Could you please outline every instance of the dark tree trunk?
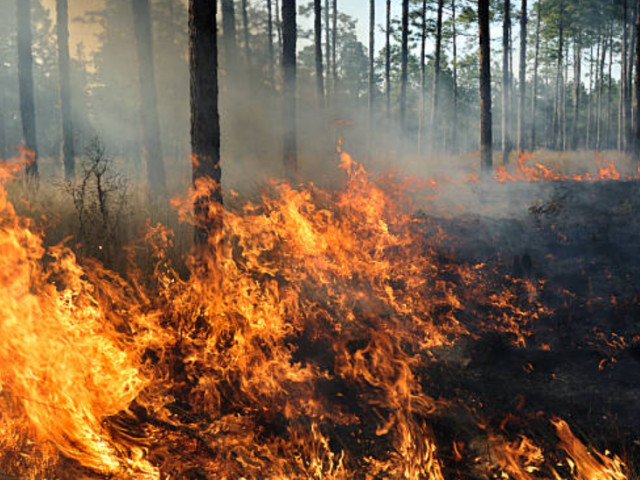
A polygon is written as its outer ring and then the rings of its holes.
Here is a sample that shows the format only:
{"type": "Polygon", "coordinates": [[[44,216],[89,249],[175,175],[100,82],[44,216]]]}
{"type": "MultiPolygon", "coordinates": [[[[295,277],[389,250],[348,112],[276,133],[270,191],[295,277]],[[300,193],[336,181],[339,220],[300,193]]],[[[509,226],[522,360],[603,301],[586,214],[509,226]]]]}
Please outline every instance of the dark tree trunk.
{"type": "Polygon", "coordinates": [[[537,0],[537,11],[535,43],[534,66],[532,97],[531,120],[531,151],[535,151],[536,147],[536,126],[537,128],[536,120],[538,96],[538,79],[539,61],[540,39],[541,15],[541,7],[540,0],[537,0]]]}
{"type": "Polygon", "coordinates": [[[438,112],[439,88],[440,84],[442,40],[442,23],[444,0],[438,0],[437,7],[435,40],[434,63],[434,72],[432,98],[430,126],[433,138],[435,139],[439,138],[438,112]]]}
{"type": "Polygon", "coordinates": [[[478,0],[479,43],[480,83],[480,136],[481,164],[483,172],[489,172],[493,170],[492,147],[491,76],[490,52],[491,50],[490,43],[490,27],[489,0],[478,0]]]}
{"type": "Polygon", "coordinates": [[[218,111],[218,78],[216,6],[218,2],[207,0],[189,0],[189,27],[190,83],[192,170],[194,188],[203,183],[208,189],[197,188],[199,194],[194,200],[194,209],[196,220],[196,232],[195,239],[197,244],[206,245],[220,233],[222,225],[222,215],[221,208],[209,208],[212,204],[221,207],[222,203],[220,156],[220,121],[218,111]]]}
{"type": "Polygon", "coordinates": [[[141,116],[144,153],[143,157],[146,161],[146,173],[149,191],[155,196],[166,196],[166,177],[162,155],[161,138],[157,106],[157,96],[153,56],[151,17],[149,0],[133,0],[133,12],[137,44],[141,106],[141,116]]]}
{"type": "Polygon", "coordinates": [[[314,33],[315,55],[315,67],[317,94],[319,106],[324,106],[324,77],[322,43],[322,9],[321,0],[314,0],[314,33]]]}
{"type": "Polygon", "coordinates": [[[338,9],[337,0],[333,0],[332,9],[332,51],[332,66],[333,84],[334,100],[337,95],[338,74],[337,69],[337,47],[338,15],[338,9]]]}
{"type": "Polygon", "coordinates": [[[640,0],[638,0],[638,5],[636,13],[635,44],[635,52],[634,81],[633,104],[635,121],[634,124],[634,144],[636,156],[640,151],[640,0]]]}
{"type": "Polygon", "coordinates": [[[628,80],[627,58],[628,56],[628,42],[629,38],[628,31],[628,0],[623,0],[623,31],[621,57],[621,82],[620,89],[619,120],[618,149],[624,151],[627,147],[627,116],[628,80]]]}
{"type": "Polygon", "coordinates": [[[606,149],[611,148],[611,128],[613,124],[612,109],[612,78],[613,56],[613,19],[610,24],[609,39],[609,55],[607,97],[607,121],[605,143],[606,149]]]}
{"type": "Polygon", "coordinates": [[[593,44],[590,48],[589,65],[589,89],[587,119],[586,131],[585,140],[585,149],[590,151],[591,145],[591,131],[592,119],[593,107],[594,85],[593,77],[594,67],[593,44]]]}
{"type": "Polygon", "coordinates": [[[390,56],[391,54],[390,49],[391,45],[390,41],[391,35],[391,0],[387,0],[386,7],[386,29],[385,33],[386,37],[385,60],[385,78],[386,100],[386,109],[387,119],[390,120],[391,116],[391,99],[390,64],[390,56]]]}
{"type": "Polygon", "coordinates": [[[233,74],[237,73],[237,68],[238,61],[237,57],[236,30],[235,13],[234,0],[221,0],[222,12],[223,46],[224,44],[224,56],[226,63],[226,67],[229,73],[233,74]]]}
{"type": "Polygon", "coordinates": [[[579,112],[581,84],[581,60],[582,54],[580,34],[574,44],[574,78],[573,101],[573,110],[571,142],[571,148],[575,150],[578,148],[578,134],[579,112]]]}
{"type": "Polygon", "coordinates": [[[598,88],[597,110],[596,123],[596,150],[600,151],[602,147],[602,134],[603,122],[602,101],[604,86],[604,71],[607,49],[607,39],[603,33],[601,40],[602,45],[600,53],[598,79],[599,77],[598,88]]]}
{"type": "Polygon", "coordinates": [[[252,56],[250,40],[250,34],[248,18],[248,11],[247,0],[242,0],[242,11],[243,31],[244,41],[245,55],[248,68],[251,69],[252,63],[252,56]]]}
{"type": "Polygon", "coordinates": [[[510,70],[509,65],[510,45],[509,41],[511,26],[511,4],[510,0],[504,0],[503,36],[502,41],[502,103],[501,122],[502,144],[502,161],[504,165],[509,164],[509,157],[511,150],[511,142],[509,134],[509,130],[510,120],[509,116],[510,104],[510,70]]]}
{"type": "Polygon", "coordinates": [[[69,180],[74,177],[75,165],[72,116],[71,105],[70,65],[69,42],[68,17],[68,7],[67,0],[57,0],[56,5],[57,29],[60,93],[61,104],[62,136],[62,157],[65,179],[69,180]]]}
{"type": "Polygon", "coordinates": [[[324,15],[325,23],[325,37],[326,67],[325,72],[326,70],[325,81],[326,95],[329,99],[330,93],[330,83],[329,78],[330,69],[332,64],[331,47],[331,38],[330,15],[330,0],[325,0],[325,11],[324,15]]]}
{"type": "Polygon", "coordinates": [[[427,9],[427,4],[426,0],[422,0],[421,15],[421,34],[420,57],[420,79],[421,83],[420,94],[420,101],[418,125],[418,154],[422,155],[422,145],[424,137],[424,126],[426,114],[426,99],[427,95],[426,80],[426,51],[427,29],[427,21],[426,17],[427,9]]]}
{"type": "Polygon", "coordinates": [[[453,152],[457,154],[458,148],[458,70],[457,65],[458,61],[457,48],[457,31],[456,0],[452,0],[451,4],[452,8],[452,46],[453,62],[452,66],[453,80],[453,107],[452,138],[451,143],[453,152]]]}
{"type": "Polygon", "coordinates": [[[276,16],[276,24],[278,44],[278,51],[280,54],[279,60],[281,66],[282,64],[282,47],[283,49],[282,40],[282,29],[281,12],[279,0],[275,0],[276,16]]]}
{"type": "Polygon", "coordinates": [[[400,109],[400,127],[404,133],[406,117],[406,111],[408,67],[408,45],[409,23],[409,0],[402,0],[402,33],[401,56],[401,74],[400,109]]]}
{"type": "Polygon", "coordinates": [[[296,11],[296,0],[282,0],[282,7],[283,31],[283,67],[284,87],[283,91],[284,99],[284,134],[283,143],[284,165],[286,173],[290,177],[294,177],[297,173],[297,141],[296,118],[296,52],[297,34],[296,11]]]}
{"type": "Polygon", "coordinates": [[[38,176],[38,156],[36,134],[35,103],[34,98],[33,63],[30,0],[17,0],[17,14],[18,36],[17,41],[20,108],[24,143],[32,156],[26,167],[27,178],[34,179],[38,176]]]}
{"type": "Polygon", "coordinates": [[[370,0],[369,23],[369,73],[368,98],[369,120],[369,130],[370,136],[373,129],[376,85],[375,84],[375,0],[370,0]]]}
{"type": "Polygon", "coordinates": [[[521,0],[521,7],[520,30],[520,47],[519,82],[519,95],[518,118],[517,122],[518,134],[517,143],[520,154],[526,150],[525,131],[525,114],[526,92],[526,61],[527,39],[527,27],[528,23],[527,10],[527,0],[521,0]]]}
{"type": "Polygon", "coordinates": [[[272,86],[275,86],[275,58],[273,40],[273,25],[272,4],[272,0],[267,0],[268,20],[267,29],[268,43],[269,65],[269,76],[272,86]]]}
{"type": "Polygon", "coordinates": [[[552,131],[552,144],[554,149],[560,149],[562,145],[562,139],[560,135],[560,141],[558,141],[558,132],[561,131],[561,104],[563,81],[564,29],[564,0],[560,0],[560,14],[558,22],[558,40],[557,63],[555,94],[555,101],[553,122],[552,131]]]}

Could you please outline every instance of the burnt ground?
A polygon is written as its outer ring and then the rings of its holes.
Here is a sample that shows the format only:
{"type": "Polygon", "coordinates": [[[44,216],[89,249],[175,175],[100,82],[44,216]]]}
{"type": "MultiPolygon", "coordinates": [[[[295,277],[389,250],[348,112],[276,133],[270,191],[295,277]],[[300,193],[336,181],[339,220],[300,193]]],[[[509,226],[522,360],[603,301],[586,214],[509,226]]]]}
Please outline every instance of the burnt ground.
{"type": "MultiPolygon", "coordinates": [[[[640,183],[611,181],[591,183],[568,182],[516,183],[487,187],[477,186],[465,200],[465,213],[454,217],[442,216],[433,223],[443,225],[453,242],[456,257],[463,261],[493,263],[503,274],[545,281],[539,300],[554,311],[534,325],[531,340],[525,348],[515,347],[506,336],[498,333],[457,347],[454,353],[443,353],[443,360],[430,366],[426,391],[433,391],[445,398],[457,398],[488,421],[502,422],[510,412],[517,418],[534,418],[558,416],[566,420],[582,438],[597,446],[610,449],[626,457],[630,464],[640,467],[640,295],[640,183]]],[[[436,424],[435,431],[444,445],[466,430],[459,419],[446,418],[436,424]],[[451,421],[459,423],[453,434],[451,421]]],[[[532,427],[512,420],[512,431],[525,433],[532,427]]]]}

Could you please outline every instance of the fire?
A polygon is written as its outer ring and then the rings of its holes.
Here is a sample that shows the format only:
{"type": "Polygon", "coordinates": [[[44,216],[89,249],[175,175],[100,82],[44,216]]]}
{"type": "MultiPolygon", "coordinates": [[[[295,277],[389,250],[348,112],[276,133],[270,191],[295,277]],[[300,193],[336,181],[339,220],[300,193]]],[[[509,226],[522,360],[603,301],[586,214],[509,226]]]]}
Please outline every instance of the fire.
{"type": "MultiPolygon", "coordinates": [[[[78,259],[63,245],[48,250],[30,222],[17,216],[4,189],[0,188],[1,309],[0,398],[2,402],[0,470],[25,477],[80,478],[123,478],[322,479],[381,478],[415,480],[444,480],[447,468],[430,421],[456,400],[436,397],[424,372],[436,359],[436,352],[496,330],[508,334],[516,348],[531,342],[530,325],[550,313],[537,301],[543,283],[504,278],[484,264],[468,265],[436,252],[451,239],[420,216],[400,183],[387,176],[375,180],[350,155],[339,150],[346,187],[331,192],[310,184],[272,183],[258,203],[245,202],[215,213],[223,218],[223,232],[212,240],[214,258],[189,257],[189,275],[180,274],[166,254],[173,234],[161,225],[149,228],[144,241],[154,256],[153,276],[144,279],[134,266],[122,277],[87,259],[78,259]]],[[[542,451],[522,436],[515,444],[497,437],[489,439],[495,463],[516,480],[525,480],[543,462],[542,451]]],[[[571,473],[576,480],[599,480],[596,470],[623,474],[624,466],[616,457],[593,455],[558,421],[559,447],[576,468],[571,473]]],[[[185,220],[193,222],[192,200],[214,186],[201,184],[186,198],[173,201],[185,220]]],[[[456,459],[462,461],[461,442],[454,441],[456,459]]]]}

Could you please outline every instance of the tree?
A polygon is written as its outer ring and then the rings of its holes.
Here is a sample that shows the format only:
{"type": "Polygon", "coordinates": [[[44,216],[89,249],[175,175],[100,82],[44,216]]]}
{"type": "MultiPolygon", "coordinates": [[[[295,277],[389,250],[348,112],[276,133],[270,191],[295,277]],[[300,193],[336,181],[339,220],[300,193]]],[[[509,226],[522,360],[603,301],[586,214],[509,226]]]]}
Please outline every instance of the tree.
{"type": "Polygon", "coordinates": [[[322,37],[322,9],[321,0],[314,0],[314,32],[315,54],[315,68],[318,102],[320,106],[324,106],[324,84],[323,77],[324,73],[323,68],[322,37]]]}
{"type": "Polygon", "coordinates": [[[68,16],[68,9],[67,0],[57,0],[56,5],[57,29],[57,35],[59,66],[59,72],[61,115],[63,133],[62,138],[62,155],[65,179],[70,180],[74,175],[75,166],[74,155],[73,126],[71,107],[70,62],[69,45],[68,16]]]}
{"type": "Polygon", "coordinates": [[[519,72],[519,99],[517,127],[518,129],[518,149],[521,153],[525,151],[526,147],[525,136],[525,113],[526,91],[526,61],[527,39],[527,24],[528,20],[527,9],[527,0],[521,0],[521,6],[520,29],[520,49],[519,72]]]}
{"type": "Polygon", "coordinates": [[[284,100],[284,133],[283,144],[284,164],[285,170],[288,176],[292,177],[297,174],[297,138],[296,115],[296,51],[297,37],[296,4],[296,0],[283,0],[282,5],[283,37],[283,54],[282,52],[283,66],[284,86],[283,90],[284,100]]]}
{"type": "Polygon", "coordinates": [[[375,0],[370,0],[369,17],[369,85],[368,98],[369,120],[369,127],[371,133],[373,127],[375,92],[375,46],[375,0]]]}
{"type": "Polygon", "coordinates": [[[133,12],[137,44],[141,108],[140,113],[141,118],[144,155],[146,162],[146,172],[149,191],[154,195],[165,196],[166,192],[166,178],[162,154],[161,138],[157,104],[157,95],[154,66],[150,6],[149,0],[133,0],[133,12]]]}
{"type": "Polygon", "coordinates": [[[386,16],[385,41],[386,39],[385,48],[385,82],[386,104],[386,112],[388,121],[391,117],[391,45],[390,41],[391,35],[391,0],[387,0],[386,7],[386,16]]]}
{"type": "Polygon", "coordinates": [[[325,40],[326,62],[326,80],[325,84],[327,96],[328,98],[330,95],[330,86],[329,76],[330,68],[332,64],[331,45],[331,38],[330,15],[330,5],[329,0],[325,0],[325,40]]]}
{"type": "Polygon", "coordinates": [[[635,58],[634,82],[635,86],[634,95],[634,106],[635,121],[634,124],[635,132],[634,146],[636,155],[638,155],[640,151],[640,0],[638,0],[636,17],[635,34],[635,58]]]}
{"type": "Polygon", "coordinates": [[[433,138],[438,138],[438,100],[440,84],[441,68],[442,33],[442,26],[443,14],[444,0],[438,0],[437,6],[436,27],[434,62],[433,88],[432,95],[431,118],[431,126],[433,138]]]}
{"type": "MultiPolygon", "coordinates": [[[[427,12],[427,0],[422,0],[420,15],[421,20],[420,65],[420,100],[418,125],[418,154],[422,155],[422,146],[424,134],[424,124],[426,105],[427,86],[426,85],[426,51],[427,29],[427,20],[426,16],[427,12]]],[[[431,136],[432,140],[435,136],[431,136]]]]}
{"type": "Polygon", "coordinates": [[[406,118],[407,90],[408,68],[408,49],[409,27],[409,0],[402,0],[402,30],[401,53],[401,77],[400,81],[401,85],[400,98],[400,122],[401,130],[404,131],[406,118]]]}
{"type": "Polygon", "coordinates": [[[510,67],[510,43],[511,21],[511,4],[510,0],[504,0],[503,25],[502,50],[502,113],[501,117],[502,147],[502,160],[504,165],[509,164],[509,157],[511,149],[511,142],[509,134],[510,124],[510,67]]]}
{"type": "Polygon", "coordinates": [[[196,220],[196,244],[205,245],[221,231],[222,223],[221,215],[213,213],[222,205],[220,154],[220,121],[218,111],[218,93],[217,26],[216,22],[217,12],[217,3],[209,0],[189,0],[189,47],[191,90],[190,96],[191,120],[192,179],[198,193],[194,200],[194,209],[196,220]],[[202,184],[206,189],[199,188],[202,184]]]}
{"type": "Polygon", "coordinates": [[[33,65],[32,37],[31,28],[31,0],[17,0],[17,14],[18,36],[17,42],[18,52],[18,68],[20,99],[20,109],[24,142],[32,157],[26,166],[27,177],[31,179],[38,178],[38,155],[36,135],[35,103],[34,98],[33,65]]]}
{"type": "Polygon", "coordinates": [[[273,25],[272,4],[272,0],[267,0],[267,9],[268,13],[267,24],[267,37],[269,60],[269,77],[272,86],[275,86],[275,60],[273,40],[273,25]]]}
{"type": "Polygon", "coordinates": [[[236,53],[237,51],[235,13],[234,0],[222,0],[221,4],[222,10],[222,21],[223,37],[224,51],[227,68],[231,74],[237,73],[237,66],[238,62],[236,53]]]}
{"type": "Polygon", "coordinates": [[[334,97],[336,96],[338,79],[337,64],[336,45],[337,47],[338,17],[338,5],[337,0],[333,0],[332,7],[332,64],[333,86],[334,97]]]}
{"type": "Polygon", "coordinates": [[[489,0],[478,0],[479,47],[480,79],[480,136],[481,162],[482,170],[486,172],[493,170],[492,149],[492,129],[491,96],[490,44],[490,25],[489,0]]]}
{"type": "Polygon", "coordinates": [[[538,0],[536,4],[537,5],[536,16],[536,23],[535,46],[534,61],[533,84],[532,91],[531,124],[531,150],[535,150],[536,146],[536,120],[538,96],[538,81],[539,61],[540,41],[541,19],[541,0],[538,0]]]}
{"type": "Polygon", "coordinates": [[[252,58],[251,47],[249,25],[248,17],[248,13],[247,0],[243,0],[241,5],[242,9],[242,19],[243,27],[244,45],[245,55],[247,66],[251,72],[252,58]]]}

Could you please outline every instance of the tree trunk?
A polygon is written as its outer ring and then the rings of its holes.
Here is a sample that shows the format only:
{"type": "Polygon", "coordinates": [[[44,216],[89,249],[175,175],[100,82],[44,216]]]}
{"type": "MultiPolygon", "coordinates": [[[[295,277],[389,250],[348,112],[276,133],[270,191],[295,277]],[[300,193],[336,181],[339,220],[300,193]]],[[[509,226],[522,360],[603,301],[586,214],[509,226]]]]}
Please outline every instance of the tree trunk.
{"type": "Polygon", "coordinates": [[[552,142],[553,148],[558,149],[561,147],[562,143],[558,141],[558,133],[561,129],[560,119],[561,111],[561,99],[563,80],[563,66],[564,44],[564,0],[560,0],[560,15],[558,27],[558,40],[557,63],[555,94],[555,101],[552,131],[552,142]]]}
{"type": "Polygon", "coordinates": [[[438,0],[437,6],[435,47],[434,58],[434,71],[433,84],[430,127],[431,131],[431,136],[434,141],[432,146],[435,146],[435,140],[439,138],[438,110],[439,90],[441,71],[442,30],[442,25],[444,0],[438,0]]]}
{"type": "Polygon", "coordinates": [[[602,147],[602,116],[603,118],[602,109],[602,99],[604,87],[604,68],[606,59],[607,47],[607,38],[602,34],[601,41],[602,46],[601,51],[601,56],[599,60],[599,70],[598,77],[599,75],[597,107],[596,130],[596,150],[600,151],[602,147]]]}
{"type": "Polygon", "coordinates": [[[374,124],[374,107],[376,86],[375,83],[375,0],[370,0],[369,31],[369,85],[368,98],[369,120],[369,135],[371,136],[374,124]]]}
{"type": "Polygon", "coordinates": [[[330,96],[330,84],[329,77],[330,69],[332,64],[331,47],[331,38],[330,15],[330,5],[329,0],[325,0],[325,11],[324,15],[325,21],[325,36],[326,68],[325,85],[327,98],[331,97],[330,96]]]}
{"type": "Polygon", "coordinates": [[[337,42],[338,20],[338,9],[337,0],[333,0],[332,9],[333,7],[332,16],[332,67],[333,83],[334,101],[337,95],[338,74],[337,69],[337,42]]]}
{"type": "Polygon", "coordinates": [[[421,81],[420,96],[420,102],[418,124],[418,155],[422,155],[422,145],[424,137],[424,126],[426,106],[426,49],[427,27],[426,19],[427,5],[426,0],[422,0],[421,19],[422,24],[421,33],[420,60],[420,77],[421,81]]]}
{"type": "Polygon", "coordinates": [[[30,0],[17,0],[17,14],[18,36],[17,40],[20,107],[24,143],[29,152],[30,157],[25,169],[28,179],[34,179],[38,177],[38,156],[36,134],[35,103],[34,98],[33,63],[30,0]]]}
{"type": "Polygon", "coordinates": [[[638,4],[636,12],[635,44],[634,77],[634,81],[633,104],[635,121],[634,124],[634,146],[637,160],[637,156],[640,151],[640,0],[638,0],[638,4]]]}
{"type": "Polygon", "coordinates": [[[519,101],[517,126],[518,130],[518,149],[521,153],[526,150],[525,133],[525,114],[526,92],[526,60],[527,38],[527,0],[522,0],[521,5],[520,32],[520,53],[519,76],[519,101]]]}
{"type": "Polygon", "coordinates": [[[585,142],[585,146],[586,150],[591,150],[591,130],[593,111],[594,82],[593,79],[594,67],[593,44],[590,48],[589,65],[589,92],[588,105],[587,120],[585,142]]]}
{"type": "Polygon", "coordinates": [[[269,65],[269,77],[273,88],[275,85],[275,58],[273,40],[273,25],[272,4],[272,0],[267,0],[268,20],[267,29],[268,43],[269,65]]]}
{"type": "Polygon", "coordinates": [[[75,163],[72,114],[71,105],[70,64],[69,41],[68,18],[68,5],[67,0],[56,0],[56,7],[57,29],[57,38],[59,69],[59,78],[61,109],[62,133],[62,157],[65,179],[69,180],[73,178],[75,170],[75,163]]]}
{"type": "Polygon", "coordinates": [[[458,149],[458,73],[457,34],[456,0],[451,0],[452,14],[452,48],[453,62],[452,66],[453,84],[453,110],[452,133],[451,144],[453,153],[457,153],[458,149]]]}
{"type": "Polygon", "coordinates": [[[284,165],[286,173],[291,179],[297,175],[297,135],[296,112],[296,52],[297,34],[296,11],[296,0],[282,0],[282,7],[283,31],[283,67],[284,87],[283,91],[284,99],[284,134],[283,143],[284,165]]]}
{"type": "Polygon", "coordinates": [[[222,4],[222,21],[223,37],[224,51],[227,69],[230,74],[234,74],[237,73],[237,55],[235,13],[234,0],[221,0],[222,4]]]}
{"type": "Polygon", "coordinates": [[[539,61],[540,39],[541,15],[541,0],[537,0],[537,11],[535,43],[534,66],[533,89],[532,94],[531,123],[532,121],[531,132],[531,151],[535,151],[536,147],[536,120],[538,96],[538,77],[539,61]]]}
{"type": "Polygon", "coordinates": [[[139,72],[141,117],[144,153],[143,157],[146,162],[146,173],[149,191],[154,197],[166,198],[166,178],[162,154],[160,127],[157,106],[157,95],[153,57],[151,17],[149,0],[133,0],[133,13],[137,44],[139,72]]]}
{"type": "Polygon", "coordinates": [[[619,116],[618,150],[626,151],[628,138],[627,133],[627,122],[628,116],[627,112],[628,84],[628,72],[627,65],[629,35],[628,34],[628,0],[623,0],[623,32],[621,58],[621,74],[620,91],[619,116]]]}
{"type": "Polygon", "coordinates": [[[628,102],[627,107],[629,112],[628,117],[629,140],[628,145],[628,149],[633,149],[635,127],[635,119],[636,113],[634,109],[634,89],[635,67],[636,49],[638,41],[638,33],[635,27],[638,21],[638,17],[640,9],[637,3],[633,3],[633,28],[631,28],[631,38],[629,44],[629,59],[627,71],[628,83],[628,102]]]}
{"type": "Polygon", "coordinates": [[[276,24],[278,43],[278,51],[280,54],[279,60],[281,66],[282,64],[282,50],[283,46],[282,41],[282,31],[281,10],[279,0],[275,0],[276,18],[276,24]]]}
{"type": "Polygon", "coordinates": [[[243,31],[244,41],[245,55],[247,66],[249,69],[249,73],[251,73],[252,59],[252,55],[250,41],[250,33],[248,21],[248,11],[247,0],[242,0],[242,11],[243,31]]]}
{"type": "Polygon", "coordinates": [[[511,5],[510,0],[504,0],[503,36],[502,41],[502,110],[501,115],[502,149],[502,159],[503,165],[509,164],[509,157],[511,149],[511,142],[509,134],[509,111],[510,103],[509,92],[510,75],[509,62],[509,39],[511,27],[511,19],[510,15],[511,5]]]}
{"type": "Polygon", "coordinates": [[[613,55],[613,19],[610,24],[609,37],[609,55],[607,97],[607,121],[605,142],[605,146],[608,150],[611,146],[611,126],[613,125],[612,108],[612,77],[613,55]]]}
{"type": "Polygon", "coordinates": [[[490,17],[489,10],[489,0],[478,0],[479,43],[480,83],[480,134],[481,164],[483,172],[489,172],[493,170],[492,147],[492,129],[491,96],[490,31],[489,21],[490,17]]]}
{"type": "Polygon", "coordinates": [[[581,36],[579,35],[574,44],[574,78],[573,101],[571,144],[571,148],[575,150],[578,148],[578,134],[579,112],[579,108],[581,85],[581,59],[582,55],[581,42],[581,36]]]}
{"type": "Polygon", "coordinates": [[[221,231],[222,225],[221,209],[209,208],[213,204],[221,207],[222,203],[220,156],[220,123],[218,111],[218,79],[216,3],[209,0],[189,0],[189,34],[191,129],[192,167],[192,177],[194,188],[202,184],[208,187],[205,194],[202,188],[196,188],[198,195],[194,200],[194,209],[196,221],[195,242],[200,245],[208,245],[210,239],[215,239],[221,231]]]}
{"type": "Polygon", "coordinates": [[[321,108],[324,104],[324,81],[323,77],[324,73],[323,64],[322,41],[322,9],[321,0],[314,0],[314,31],[315,53],[316,86],[317,90],[318,103],[321,108]]]}
{"type": "Polygon", "coordinates": [[[385,33],[386,37],[385,62],[385,77],[386,99],[386,109],[387,119],[390,120],[391,116],[391,99],[390,64],[390,56],[391,54],[390,49],[391,27],[391,0],[387,0],[386,7],[386,29],[385,33]]]}
{"type": "Polygon", "coordinates": [[[409,15],[409,0],[402,0],[402,33],[401,56],[401,81],[400,104],[400,123],[401,131],[404,132],[406,119],[406,111],[408,67],[408,43],[409,23],[408,19],[409,15]]]}

